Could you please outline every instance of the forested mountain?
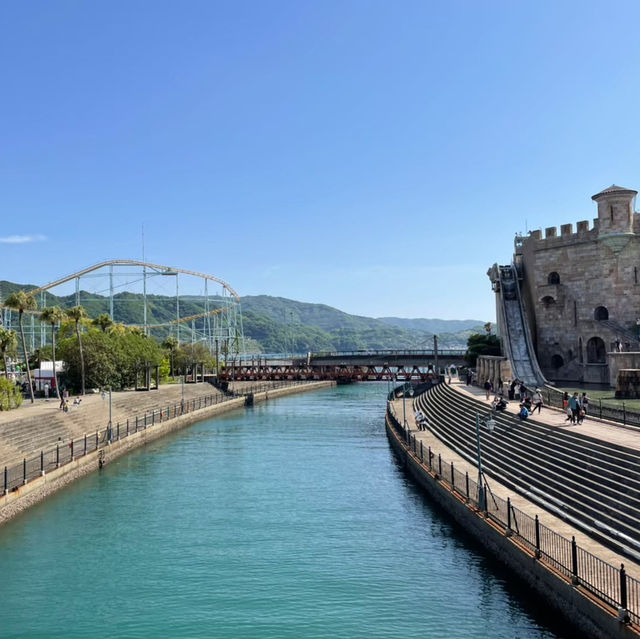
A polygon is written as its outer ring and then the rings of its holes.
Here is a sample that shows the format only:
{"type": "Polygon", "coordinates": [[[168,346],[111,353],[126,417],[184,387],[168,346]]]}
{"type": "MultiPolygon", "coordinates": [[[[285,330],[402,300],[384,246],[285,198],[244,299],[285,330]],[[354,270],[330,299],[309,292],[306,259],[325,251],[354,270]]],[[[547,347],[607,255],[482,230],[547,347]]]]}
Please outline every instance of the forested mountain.
{"type": "MultiPolygon", "coordinates": [[[[263,352],[296,352],[338,350],[432,348],[433,334],[437,334],[440,347],[465,347],[468,334],[483,331],[483,322],[479,320],[440,320],[392,318],[378,319],[348,314],[326,305],[306,303],[279,297],[260,295],[242,297],[243,333],[263,352]]],[[[140,294],[123,292],[114,295],[114,313],[116,321],[139,325],[144,321],[140,294]]],[[[155,295],[147,295],[149,323],[169,321],[175,317],[175,298],[155,295]]],[[[80,291],[80,300],[92,318],[110,311],[109,298],[80,291]]],[[[203,311],[203,298],[196,296],[185,296],[180,299],[180,316],[194,315],[203,311]]],[[[29,285],[20,285],[0,280],[0,300],[16,290],[29,290],[36,287],[29,285]]],[[[56,297],[47,292],[47,304],[68,307],[75,305],[75,295],[56,297]]]]}

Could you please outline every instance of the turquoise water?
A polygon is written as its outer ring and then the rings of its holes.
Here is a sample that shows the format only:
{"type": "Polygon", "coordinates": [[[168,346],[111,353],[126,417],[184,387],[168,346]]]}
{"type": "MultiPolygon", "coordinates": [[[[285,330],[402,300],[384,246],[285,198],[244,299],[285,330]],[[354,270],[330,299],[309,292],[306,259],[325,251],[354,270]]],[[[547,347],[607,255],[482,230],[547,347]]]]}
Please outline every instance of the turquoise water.
{"type": "Polygon", "coordinates": [[[132,453],[72,485],[0,529],[0,637],[103,637],[338,638],[369,637],[384,638],[479,637],[535,639],[569,636],[549,627],[543,609],[528,601],[528,592],[510,583],[497,564],[464,537],[408,482],[388,446],[383,423],[385,385],[359,384],[288,397],[203,422],[132,453]]]}

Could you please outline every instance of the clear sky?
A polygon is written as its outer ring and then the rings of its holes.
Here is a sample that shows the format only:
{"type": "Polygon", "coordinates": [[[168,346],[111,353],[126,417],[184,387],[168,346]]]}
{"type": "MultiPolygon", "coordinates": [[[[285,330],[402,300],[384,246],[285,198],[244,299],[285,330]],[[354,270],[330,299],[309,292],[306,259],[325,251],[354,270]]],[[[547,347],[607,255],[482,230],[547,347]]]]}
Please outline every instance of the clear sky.
{"type": "Polygon", "coordinates": [[[268,294],[322,303],[361,315],[493,319],[495,307],[486,272],[491,263],[511,261],[514,233],[596,217],[596,207],[589,197],[611,183],[640,188],[640,40],[634,28],[640,20],[639,2],[551,2],[316,0],[194,1],[58,1],[2,3],[0,10],[1,97],[0,102],[0,278],[37,285],[107,258],[141,258],[141,228],[144,223],[147,260],[211,273],[228,281],[241,295],[268,294]]]}

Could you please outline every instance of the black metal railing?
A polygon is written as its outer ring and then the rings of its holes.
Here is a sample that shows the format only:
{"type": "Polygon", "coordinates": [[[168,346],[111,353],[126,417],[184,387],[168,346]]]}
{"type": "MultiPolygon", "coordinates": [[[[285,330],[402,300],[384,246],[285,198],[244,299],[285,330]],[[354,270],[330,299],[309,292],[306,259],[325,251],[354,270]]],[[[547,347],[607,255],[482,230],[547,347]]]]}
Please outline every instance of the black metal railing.
{"type": "Polygon", "coordinates": [[[387,412],[388,421],[408,450],[416,456],[423,467],[436,474],[438,479],[478,509],[482,508],[487,516],[504,528],[506,534],[512,535],[532,551],[538,559],[563,574],[575,584],[580,585],[617,610],[630,622],[640,624],[640,581],[628,575],[623,565],[617,568],[578,546],[573,536],[571,541],[541,523],[537,515],[533,517],[514,507],[509,499],[505,500],[489,491],[487,482],[484,487],[487,491],[486,508],[480,499],[478,482],[465,473],[456,470],[454,464],[433,453],[430,446],[425,448],[412,434],[404,429],[389,405],[387,412]]]}

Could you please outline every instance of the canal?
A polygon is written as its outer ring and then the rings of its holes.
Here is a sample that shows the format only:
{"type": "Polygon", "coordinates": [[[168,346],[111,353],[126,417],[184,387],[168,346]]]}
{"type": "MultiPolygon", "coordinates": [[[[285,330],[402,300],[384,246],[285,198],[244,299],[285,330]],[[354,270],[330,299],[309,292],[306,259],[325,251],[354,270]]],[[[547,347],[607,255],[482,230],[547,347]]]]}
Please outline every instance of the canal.
{"type": "Polygon", "coordinates": [[[503,574],[500,567],[429,503],[404,475],[387,443],[383,421],[386,384],[356,384],[284,398],[202,422],[137,450],[67,488],[0,528],[0,637],[199,638],[426,638],[437,637],[547,639],[573,636],[531,599],[528,591],[503,574]]]}

